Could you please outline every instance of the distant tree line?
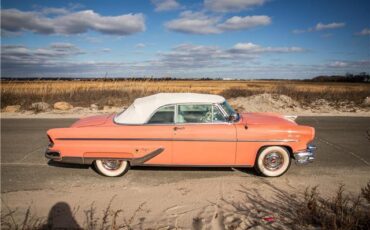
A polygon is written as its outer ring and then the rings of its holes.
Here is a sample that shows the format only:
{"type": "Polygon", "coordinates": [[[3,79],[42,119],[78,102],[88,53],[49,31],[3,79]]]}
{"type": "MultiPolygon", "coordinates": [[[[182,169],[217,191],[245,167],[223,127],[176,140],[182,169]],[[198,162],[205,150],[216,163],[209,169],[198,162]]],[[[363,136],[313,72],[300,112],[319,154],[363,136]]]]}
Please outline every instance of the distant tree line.
{"type": "Polygon", "coordinates": [[[165,77],[132,77],[121,77],[117,78],[111,77],[107,78],[103,77],[85,77],[81,78],[69,77],[58,77],[60,78],[52,77],[11,77],[13,78],[7,77],[2,77],[1,80],[6,81],[56,81],[60,80],[67,81],[105,81],[109,82],[114,81],[206,81],[219,80],[223,80],[223,78],[211,78],[207,77],[201,78],[185,78],[165,77]]]}
{"type": "MultiPolygon", "coordinates": [[[[9,78],[3,77],[0,79],[3,81],[38,81],[56,81],[60,80],[67,81],[105,81],[109,82],[114,81],[172,81],[206,81],[219,80],[254,80],[252,79],[242,79],[220,78],[222,77],[214,78],[207,77],[199,78],[188,78],[166,77],[155,77],[152,76],[148,77],[94,77],[85,77],[81,78],[71,77],[58,77],[60,78],[52,77],[18,77],[9,78]]],[[[311,79],[306,79],[302,81],[317,82],[337,82],[370,83],[370,76],[367,72],[362,72],[358,74],[354,74],[348,73],[345,75],[333,75],[329,76],[325,75],[315,77],[311,79]]],[[[298,79],[257,79],[260,80],[276,81],[287,80],[300,80],[298,79]]]]}
{"type": "Polygon", "coordinates": [[[365,72],[362,72],[358,74],[353,74],[347,73],[345,76],[341,75],[323,76],[319,76],[315,77],[307,81],[322,82],[344,82],[363,83],[370,83],[370,76],[369,74],[365,72]]]}

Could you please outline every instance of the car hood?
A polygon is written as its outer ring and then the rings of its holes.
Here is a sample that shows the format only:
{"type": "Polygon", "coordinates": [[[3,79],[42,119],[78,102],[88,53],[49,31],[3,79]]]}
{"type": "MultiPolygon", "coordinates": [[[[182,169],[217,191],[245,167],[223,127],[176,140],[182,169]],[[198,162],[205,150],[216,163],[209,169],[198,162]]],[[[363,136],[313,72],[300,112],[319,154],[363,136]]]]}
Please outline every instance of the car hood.
{"type": "Polygon", "coordinates": [[[109,122],[108,121],[112,120],[112,117],[115,115],[101,115],[97,116],[93,116],[84,118],[82,118],[73,124],[72,125],[71,127],[79,127],[96,126],[100,126],[105,124],[109,122]]]}
{"type": "Polygon", "coordinates": [[[288,119],[282,115],[274,113],[242,113],[241,116],[241,122],[251,125],[298,125],[293,121],[289,119],[288,119]]]}

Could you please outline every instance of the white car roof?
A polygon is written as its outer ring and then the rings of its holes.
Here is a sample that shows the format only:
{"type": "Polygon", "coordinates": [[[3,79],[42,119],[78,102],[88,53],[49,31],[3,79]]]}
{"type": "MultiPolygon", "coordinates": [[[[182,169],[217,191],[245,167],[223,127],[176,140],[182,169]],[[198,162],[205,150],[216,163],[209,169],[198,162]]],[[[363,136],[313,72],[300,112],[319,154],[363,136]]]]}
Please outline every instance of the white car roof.
{"type": "Polygon", "coordinates": [[[153,95],[136,99],[126,110],[116,116],[113,120],[117,123],[124,124],[142,124],[146,123],[157,109],[163,106],[170,104],[196,103],[221,103],[225,101],[225,98],[221,96],[208,94],[186,93],[160,93],[153,95]]]}

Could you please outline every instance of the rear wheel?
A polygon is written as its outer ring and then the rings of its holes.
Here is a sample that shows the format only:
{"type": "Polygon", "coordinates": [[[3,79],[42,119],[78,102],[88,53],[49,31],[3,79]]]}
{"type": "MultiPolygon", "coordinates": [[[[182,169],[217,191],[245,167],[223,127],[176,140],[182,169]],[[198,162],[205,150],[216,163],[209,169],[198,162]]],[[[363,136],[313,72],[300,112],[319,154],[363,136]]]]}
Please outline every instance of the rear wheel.
{"type": "Polygon", "coordinates": [[[124,175],[129,169],[129,165],[130,166],[128,161],[120,160],[96,160],[94,163],[96,170],[100,173],[105,176],[112,177],[116,177],[124,175]]]}
{"type": "Polygon", "coordinates": [[[259,152],[255,165],[256,170],[261,174],[268,177],[277,177],[282,175],[289,169],[291,162],[291,160],[289,152],[286,148],[279,146],[271,146],[265,148],[261,151],[259,152]]]}

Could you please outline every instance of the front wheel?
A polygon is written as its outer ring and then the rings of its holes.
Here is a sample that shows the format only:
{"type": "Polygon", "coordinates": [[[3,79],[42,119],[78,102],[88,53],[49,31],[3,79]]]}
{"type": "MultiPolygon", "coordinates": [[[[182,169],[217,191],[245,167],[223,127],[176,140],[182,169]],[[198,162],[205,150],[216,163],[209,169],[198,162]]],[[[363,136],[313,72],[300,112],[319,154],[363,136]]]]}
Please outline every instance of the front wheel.
{"type": "Polygon", "coordinates": [[[120,160],[96,160],[94,163],[96,170],[103,175],[109,177],[116,177],[124,175],[129,169],[130,166],[128,161],[120,160]]]}
{"type": "Polygon", "coordinates": [[[277,177],[282,175],[289,169],[291,162],[291,160],[289,152],[286,148],[279,146],[271,146],[265,148],[261,151],[259,152],[255,165],[256,170],[263,175],[269,177],[277,177]]]}

